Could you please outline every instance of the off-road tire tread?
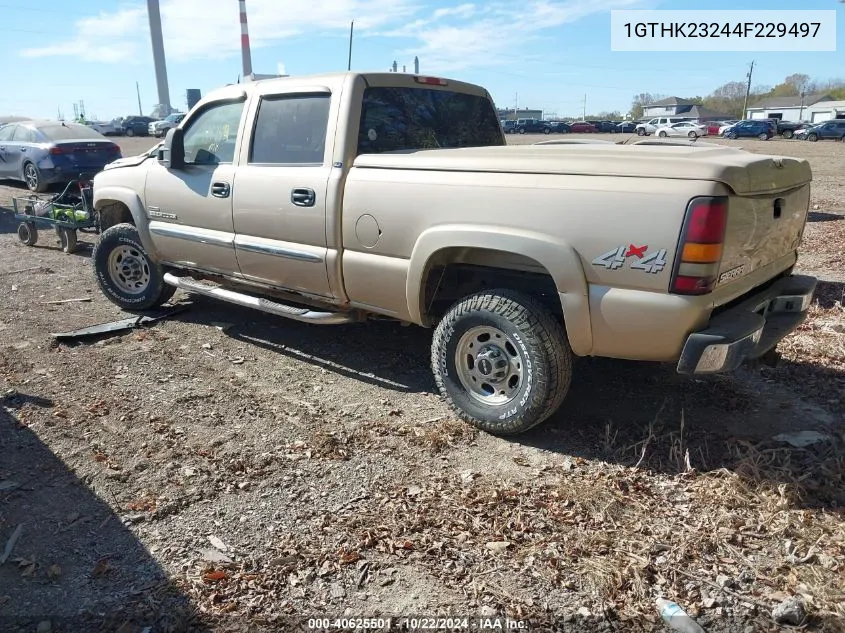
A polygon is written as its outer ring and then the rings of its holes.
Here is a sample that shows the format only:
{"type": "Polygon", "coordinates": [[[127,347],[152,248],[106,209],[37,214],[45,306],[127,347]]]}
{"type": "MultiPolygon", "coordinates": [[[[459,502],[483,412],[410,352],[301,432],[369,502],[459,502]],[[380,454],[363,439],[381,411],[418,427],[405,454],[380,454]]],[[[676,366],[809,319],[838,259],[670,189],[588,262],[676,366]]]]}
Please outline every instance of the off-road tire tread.
{"type": "Polygon", "coordinates": [[[112,236],[123,237],[132,241],[143,251],[139,235],[135,226],[129,223],[121,223],[113,226],[103,232],[94,247],[91,257],[94,274],[103,294],[111,301],[125,310],[136,311],[150,310],[158,307],[169,300],[175,292],[176,288],[163,282],[164,268],[160,265],[149,259],[152,274],[151,285],[152,290],[146,300],[133,303],[122,302],[118,297],[109,292],[107,279],[108,271],[101,271],[100,251],[105,240],[109,240],[112,236]]]}
{"type": "Polygon", "coordinates": [[[545,421],[560,407],[568,391],[572,374],[572,353],[562,324],[545,306],[531,297],[510,289],[501,288],[483,291],[465,298],[454,305],[441,320],[433,334],[431,363],[436,385],[442,396],[451,409],[463,420],[486,432],[497,435],[513,435],[525,432],[545,421]],[[546,396],[537,413],[527,421],[521,414],[506,422],[492,422],[480,419],[459,408],[446,389],[440,369],[440,353],[446,342],[446,333],[454,323],[463,316],[480,311],[492,312],[509,321],[521,332],[528,347],[541,348],[546,358],[545,365],[540,363],[537,368],[537,386],[534,398],[546,396]]]}

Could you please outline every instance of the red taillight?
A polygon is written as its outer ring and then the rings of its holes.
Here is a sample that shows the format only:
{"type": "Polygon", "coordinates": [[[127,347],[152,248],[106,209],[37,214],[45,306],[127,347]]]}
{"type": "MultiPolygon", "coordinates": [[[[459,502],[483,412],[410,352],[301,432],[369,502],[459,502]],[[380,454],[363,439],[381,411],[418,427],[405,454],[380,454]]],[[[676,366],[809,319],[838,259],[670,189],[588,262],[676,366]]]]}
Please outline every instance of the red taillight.
{"type": "Polygon", "coordinates": [[[54,146],[50,148],[49,153],[51,155],[60,155],[64,154],[64,152],[62,148],[58,146],[54,146]]]}
{"type": "Polygon", "coordinates": [[[688,206],[684,225],[678,247],[671,287],[672,293],[688,295],[701,295],[711,292],[716,282],[727,224],[727,197],[702,197],[693,199],[688,206]]]}
{"type": "Polygon", "coordinates": [[[430,85],[434,85],[445,86],[449,83],[444,79],[436,77],[424,76],[414,76],[415,82],[430,85]]]}
{"type": "Polygon", "coordinates": [[[120,154],[120,150],[119,146],[113,144],[113,145],[109,146],[108,150],[110,154],[116,154],[114,155],[120,154]]]}

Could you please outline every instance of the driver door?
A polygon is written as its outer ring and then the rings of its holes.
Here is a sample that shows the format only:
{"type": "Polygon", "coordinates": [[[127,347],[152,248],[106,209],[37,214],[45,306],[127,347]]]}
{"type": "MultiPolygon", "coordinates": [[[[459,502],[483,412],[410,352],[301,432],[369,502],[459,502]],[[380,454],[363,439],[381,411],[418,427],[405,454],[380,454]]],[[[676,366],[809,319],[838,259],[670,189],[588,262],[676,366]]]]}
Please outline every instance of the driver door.
{"type": "Polygon", "coordinates": [[[239,271],[235,252],[232,207],[232,198],[235,181],[237,143],[245,109],[245,99],[212,102],[192,116],[184,130],[185,169],[169,169],[158,162],[153,162],[148,173],[145,190],[146,210],[150,218],[150,233],[163,261],[194,269],[231,274],[239,271]]]}

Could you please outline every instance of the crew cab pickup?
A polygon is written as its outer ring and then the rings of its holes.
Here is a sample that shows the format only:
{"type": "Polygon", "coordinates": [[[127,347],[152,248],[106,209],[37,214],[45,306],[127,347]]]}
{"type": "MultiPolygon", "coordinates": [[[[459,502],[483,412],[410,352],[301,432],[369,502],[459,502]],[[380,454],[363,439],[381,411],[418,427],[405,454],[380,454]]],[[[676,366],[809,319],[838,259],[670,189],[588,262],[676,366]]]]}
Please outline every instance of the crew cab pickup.
{"type": "Polygon", "coordinates": [[[313,324],[350,324],[376,316],[432,328],[431,365],[438,389],[459,417],[495,435],[520,433],[548,418],[560,405],[569,389],[574,357],[593,356],[673,363],[682,374],[725,372],[767,352],[805,318],[817,280],[792,274],[807,216],[811,175],[807,161],[749,153],[735,148],[649,141],[634,145],[580,143],[507,146],[493,102],[485,88],[453,80],[396,73],[350,73],[278,78],[222,87],[199,102],[154,152],[111,164],[94,179],[94,199],[102,232],[92,255],[97,281],[107,297],[122,308],[141,312],[166,302],[177,288],[313,324]]]}

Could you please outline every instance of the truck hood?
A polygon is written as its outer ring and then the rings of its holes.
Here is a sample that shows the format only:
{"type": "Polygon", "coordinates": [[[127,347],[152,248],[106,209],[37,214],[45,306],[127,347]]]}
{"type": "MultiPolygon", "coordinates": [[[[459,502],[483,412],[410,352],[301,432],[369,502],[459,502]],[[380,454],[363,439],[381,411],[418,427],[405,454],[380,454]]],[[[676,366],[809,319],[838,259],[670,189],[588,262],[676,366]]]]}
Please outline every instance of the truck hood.
{"type": "Polygon", "coordinates": [[[104,166],[104,170],[106,170],[124,167],[131,167],[139,165],[152,156],[149,152],[140,155],[124,157],[111,162],[104,166]]]}
{"type": "Polygon", "coordinates": [[[809,183],[812,178],[809,163],[805,160],[786,157],[755,154],[740,149],[715,145],[702,146],[642,145],[551,145],[503,146],[452,149],[439,149],[359,155],[354,162],[355,168],[409,169],[449,171],[587,175],[714,181],[727,185],[736,195],[752,195],[784,191],[809,183]]]}

